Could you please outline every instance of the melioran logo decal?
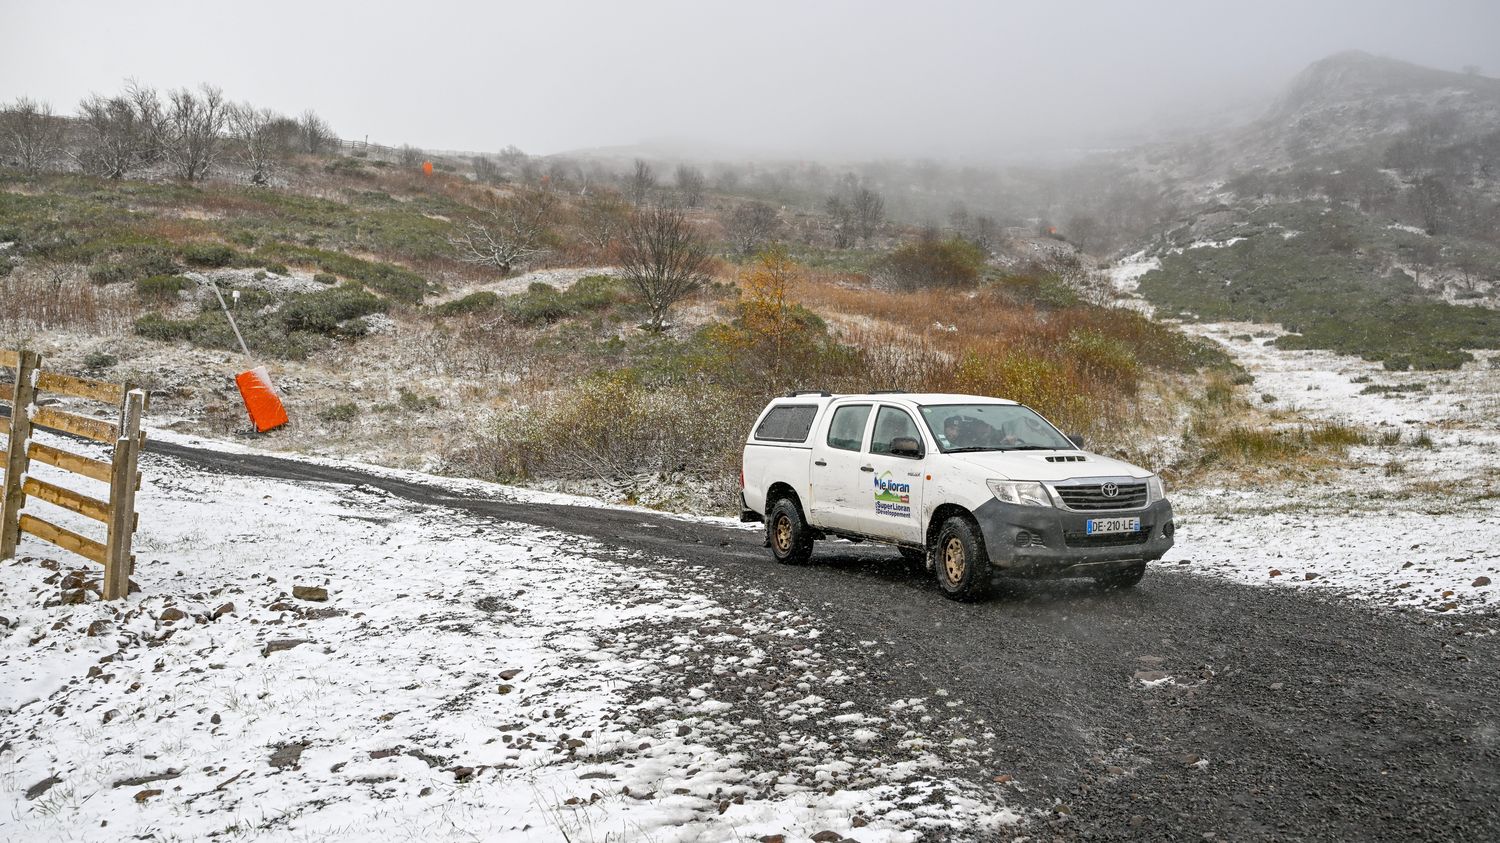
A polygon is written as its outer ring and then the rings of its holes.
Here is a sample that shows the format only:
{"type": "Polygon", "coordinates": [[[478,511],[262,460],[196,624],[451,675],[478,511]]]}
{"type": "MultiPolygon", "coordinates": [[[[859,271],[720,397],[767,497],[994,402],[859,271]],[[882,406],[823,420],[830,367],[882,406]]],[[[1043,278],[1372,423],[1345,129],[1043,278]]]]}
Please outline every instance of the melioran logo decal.
{"type": "Polygon", "coordinates": [[[891,472],[887,472],[874,478],[874,501],[876,514],[909,519],[912,515],[910,503],[911,485],[907,483],[894,480],[891,472]]]}

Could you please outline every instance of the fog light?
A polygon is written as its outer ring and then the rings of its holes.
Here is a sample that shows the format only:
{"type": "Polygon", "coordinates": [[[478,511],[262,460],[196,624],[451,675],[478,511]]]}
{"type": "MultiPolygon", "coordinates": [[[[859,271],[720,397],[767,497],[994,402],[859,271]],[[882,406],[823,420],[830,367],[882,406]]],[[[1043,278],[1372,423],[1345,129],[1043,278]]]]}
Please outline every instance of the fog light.
{"type": "Polygon", "coordinates": [[[1026,547],[1030,545],[1032,538],[1030,533],[1025,530],[1021,530],[1016,533],[1015,542],[1016,546],[1021,547],[1026,547]]]}
{"type": "Polygon", "coordinates": [[[1162,532],[1163,536],[1169,539],[1173,538],[1175,531],[1175,524],[1173,521],[1169,521],[1162,527],[1162,532]]]}

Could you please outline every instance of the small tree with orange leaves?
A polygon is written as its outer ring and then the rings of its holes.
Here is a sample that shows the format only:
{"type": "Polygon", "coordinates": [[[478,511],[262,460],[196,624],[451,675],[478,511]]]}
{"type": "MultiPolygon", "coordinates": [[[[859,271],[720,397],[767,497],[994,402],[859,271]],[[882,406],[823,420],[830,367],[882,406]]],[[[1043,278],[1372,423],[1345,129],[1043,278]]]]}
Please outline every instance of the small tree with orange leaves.
{"type": "Polygon", "coordinates": [[[788,296],[801,275],[801,267],[791,259],[782,246],[772,246],[761,252],[755,263],[741,278],[742,300],[740,306],[740,317],[745,328],[751,336],[766,344],[772,355],[773,365],[779,367],[790,339],[803,328],[800,321],[796,319],[788,296]]]}

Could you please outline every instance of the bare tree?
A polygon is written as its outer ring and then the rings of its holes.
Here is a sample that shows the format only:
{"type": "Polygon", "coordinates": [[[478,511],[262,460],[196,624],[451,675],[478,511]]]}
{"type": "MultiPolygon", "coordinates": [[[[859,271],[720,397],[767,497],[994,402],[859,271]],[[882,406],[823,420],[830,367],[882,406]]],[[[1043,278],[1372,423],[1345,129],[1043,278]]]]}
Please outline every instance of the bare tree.
{"type": "Polygon", "coordinates": [[[458,233],[449,237],[449,243],[456,250],[458,259],[466,263],[490,267],[506,274],[547,251],[546,238],[554,214],[556,199],[552,193],[539,190],[528,190],[496,201],[482,212],[482,219],[465,222],[458,233]]]}
{"type": "Polygon", "coordinates": [[[306,110],[297,120],[299,132],[299,145],[302,151],[311,154],[318,154],[328,151],[332,146],[335,136],[331,126],[312,110],[306,110]]]}
{"type": "Polygon", "coordinates": [[[228,122],[231,135],[237,143],[239,160],[250,172],[249,179],[252,184],[261,185],[268,184],[275,170],[290,150],[290,137],[285,129],[285,120],[268,109],[258,109],[247,103],[231,107],[228,113],[228,122]]]}
{"type": "Polygon", "coordinates": [[[847,248],[853,244],[856,233],[854,209],[842,195],[835,194],[827,199],[825,203],[825,210],[830,217],[833,225],[835,248],[847,248]]]}
{"type": "Polygon", "coordinates": [[[647,328],[659,332],[665,328],[667,315],[672,305],[699,289],[709,280],[710,259],[707,249],[680,209],[658,207],[636,211],[626,229],[621,252],[621,264],[626,280],[640,294],[650,313],[647,328]]]}
{"type": "Polygon", "coordinates": [[[485,183],[498,183],[501,179],[501,173],[499,167],[494,160],[484,155],[472,157],[472,164],[474,169],[476,182],[485,183]]]}
{"type": "Polygon", "coordinates": [[[579,217],[583,238],[600,256],[609,254],[630,220],[630,207],[614,192],[601,190],[589,195],[579,206],[579,217]]]}
{"type": "Polygon", "coordinates": [[[60,150],[64,137],[64,121],[53,114],[50,104],[23,97],[0,110],[0,157],[12,160],[21,169],[32,174],[38,173],[54,161],[60,150]]]}
{"type": "Polygon", "coordinates": [[[861,241],[869,240],[884,220],[884,201],[880,194],[864,186],[860,186],[853,192],[850,203],[852,207],[856,231],[861,241]]]}
{"type": "Polygon", "coordinates": [[[136,168],[161,159],[166,143],[166,113],[155,90],[132,83],[128,84],[124,94],[109,98],[94,94],[80,102],[78,118],[83,138],[75,160],[85,172],[119,180],[136,168]]]}
{"type": "Polygon", "coordinates": [[[1082,252],[1087,252],[1102,228],[1097,218],[1091,214],[1084,212],[1079,212],[1072,215],[1067,222],[1064,232],[1068,239],[1082,252]]]}
{"type": "Polygon", "coordinates": [[[167,122],[169,139],[168,159],[177,175],[189,182],[204,179],[216,162],[230,106],[224,99],[220,89],[204,84],[196,93],[185,88],[170,92],[167,122]]]}
{"type": "Polygon", "coordinates": [[[767,202],[753,201],[738,205],[730,215],[727,224],[727,231],[737,251],[741,254],[747,256],[755,253],[767,242],[773,238],[779,225],[777,210],[767,202]]]}
{"type": "Polygon", "coordinates": [[[679,165],[676,170],[675,177],[677,189],[681,193],[683,202],[687,207],[694,208],[701,204],[706,184],[706,180],[702,171],[695,167],[687,165],[679,165]]]}
{"type": "Polygon", "coordinates": [[[401,166],[407,168],[415,168],[421,164],[424,159],[423,150],[408,144],[404,144],[397,150],[398,162],[401,166]]]}
{"type": "Polygon", "coordinates": [[[629,184],[629,194],[632,202],[638,207],[644,205],[656,183],[656,179],[653,171],[649,164],[637,158],[634,162],[634,169],[629,184]]]}

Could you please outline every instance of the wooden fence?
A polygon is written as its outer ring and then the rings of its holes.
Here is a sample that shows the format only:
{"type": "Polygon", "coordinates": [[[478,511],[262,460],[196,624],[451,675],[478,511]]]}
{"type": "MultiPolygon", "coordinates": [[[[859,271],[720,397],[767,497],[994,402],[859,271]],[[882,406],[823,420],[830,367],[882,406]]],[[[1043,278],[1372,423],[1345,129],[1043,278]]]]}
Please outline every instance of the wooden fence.
{"type": "Polygon", "coordinates": [[[0,514],[0,560],[13,557],[22,532],[103,565],[102,598],[112,600],[127,596],[134,559],[130,549],[138,521],[133,502],[141,481],[136,465],[145,440],[141,425],[147,402],[145,392],[125,386],[43,371],[41,357],[34,352],[0,350],[0,367],[12,369],[16,378],[9,397],[9,418],[0,417],[0,433],[7,437],[0,514]],[[113,446],[112,458],[108,463],[30,440],[33,426],[41,426],[113,446]],[[105,524],[106,536],[103,543],[45,520],[24,509],[33,499],[105,524]],[[107,501],[29,476],[32,460],[110,486],[107,501]],[[38,393],[50,393],[104,403],[117,411],[119,421],[113,422],[37,405],[38,393]]]}

